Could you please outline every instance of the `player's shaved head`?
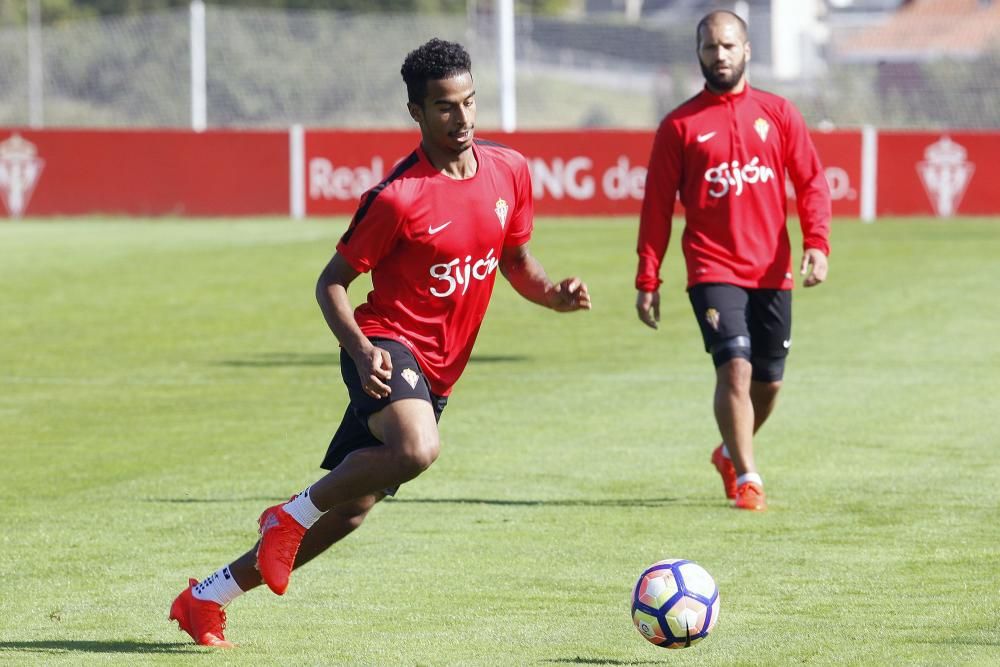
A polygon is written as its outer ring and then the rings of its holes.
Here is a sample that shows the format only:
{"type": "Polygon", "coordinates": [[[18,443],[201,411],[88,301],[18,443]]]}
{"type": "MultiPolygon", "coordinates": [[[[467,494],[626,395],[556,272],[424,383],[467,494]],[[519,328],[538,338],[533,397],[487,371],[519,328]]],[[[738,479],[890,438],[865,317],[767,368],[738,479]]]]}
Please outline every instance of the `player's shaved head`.
{"type": "Polygon", "coordinates": [[[401,74],[407,87],[408,101],[422,107],[427,93],[427,82],[431,80],[441,80],[471,72],[471,59],[467,51],[460,44],[434,38],[407,54],[401,68],[401,74]]]}
{"type": "Polygon", "coordinates": [[[748,27],[746,23],[740,16],[729,10],[714,10],[703,17],[696,26],[696,43],[699,48],[703,38],[703,33],[707,28],[712,27],[725,25],[729,23],[733,24],[737,27],[740,38],[745,44],[748,40],[748,27]]]}
{"type": "Polygon", "coordinates": [[[708,88],[716,94],[742,91],[745,81],[745,70],[751,54],[747,31],[747,25],[743,19],[733,12],[725,10],[716,10],[707,14],[699,21],[696,33],[697,37],[697,52],[700,66],[708,88]]]}

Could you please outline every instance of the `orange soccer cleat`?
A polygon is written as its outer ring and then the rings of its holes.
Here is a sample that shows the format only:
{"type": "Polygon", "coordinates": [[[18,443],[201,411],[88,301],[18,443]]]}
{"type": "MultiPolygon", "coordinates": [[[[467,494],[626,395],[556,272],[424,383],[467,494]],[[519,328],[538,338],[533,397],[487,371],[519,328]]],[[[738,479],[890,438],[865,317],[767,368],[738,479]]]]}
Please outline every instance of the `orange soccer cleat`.
{"type": "Polygon", "coordinates": [[[737,489],[737,475],[735,469],[731,460],[723,455],[722,451],[723,445],[721,444],[712,452],[711,461],[717,470],[722,478],[726,497],[731,500],[735,498],[737,489]]]}
{"type": "Polygon", "coordinates": [[[282,595],[286,591],[299,547],[307,530],[284,510],[280,504],[264,510],[259,519],[259,531],[261,536],[257,551],[257,559],[256,566],[268,587],[277,595],[282,595]]]}
{"type": "Polygon", "coordinates": [[[200,600],[194,597],[192,591],[198,580],[191,578],[188,588],[181,592],[173,602],[170,609],[169,620],[176,620],[179,625],[179,629],[189,634],[196,644],[221,648],[233,648],[234,644],[226,640],[223,633],[226,621],[226,616],[221,606],[215,602],[208,600],[200,600]]]}
{"type": "Polygon", "coordinates": [[[763,511],[767,508],[765,495],[762,487],[754,482],[746,482],[737,488],[734,500],[733,507],[739,509],[758,511],[763,511]]]}

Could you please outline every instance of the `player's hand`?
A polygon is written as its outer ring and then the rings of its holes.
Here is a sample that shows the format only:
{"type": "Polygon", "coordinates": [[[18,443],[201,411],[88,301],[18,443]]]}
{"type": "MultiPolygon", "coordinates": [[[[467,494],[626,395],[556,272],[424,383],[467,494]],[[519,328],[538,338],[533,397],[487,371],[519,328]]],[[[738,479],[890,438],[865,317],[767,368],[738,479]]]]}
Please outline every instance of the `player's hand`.
{"type": "Polygon", "coordinates": [[[819,284],[826,280],[828,269],[828,260],[826,254],[819,249],[809,248],[804,251],[800,271],[800,275],[804,276],[803,283],[804,287],[811,287],[819,284]]]}
{"type": "Polygon", "coordinates": [[[658,291],[649,292],[640,290],[637,294],[636,303],[636,307],[638,316],[641,321],[652,329],[658,329],[658,324],[660,320],[660,296],[658,291]]]}
{"type": "Polygon", "coordinates": [[[389,352],[381,348],[373,346],[361,354],[359,359],[355,359],[356,364],[364,391],[369,395],[377,399],[388,397],[391,392],[388,382],[392,375],[392,364],[389,352]]]}
{"type": "Polygon", "coordinates": [[[591,301],[588,288],[579,278],[574,277],[565,279],[553,287],[547,296],[549,307],[559,312],[566,312],[591,309],[591,301]]]}

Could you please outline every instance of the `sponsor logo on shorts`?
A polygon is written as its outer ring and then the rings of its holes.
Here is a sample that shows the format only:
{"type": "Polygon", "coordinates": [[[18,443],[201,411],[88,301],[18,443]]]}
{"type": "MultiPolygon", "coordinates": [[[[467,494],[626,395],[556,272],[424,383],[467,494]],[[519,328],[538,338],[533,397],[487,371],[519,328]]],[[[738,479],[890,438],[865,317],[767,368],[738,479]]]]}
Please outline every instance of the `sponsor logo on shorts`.
{"type": "Polygon", "coordinates": [[[411,389],[415,389],[415,387],[419,379],[417,373],[413,370],[409,368],[405,368],[401,373],[401,377],[411,386],[411,389]]]}
{"type": "Polygon", "coordinates": [[[718,331],[720,322],[720,313],[714,308],[708,308],[705,313],[705,319],[707,323],[711,326],[713,330],[718,331]]]}

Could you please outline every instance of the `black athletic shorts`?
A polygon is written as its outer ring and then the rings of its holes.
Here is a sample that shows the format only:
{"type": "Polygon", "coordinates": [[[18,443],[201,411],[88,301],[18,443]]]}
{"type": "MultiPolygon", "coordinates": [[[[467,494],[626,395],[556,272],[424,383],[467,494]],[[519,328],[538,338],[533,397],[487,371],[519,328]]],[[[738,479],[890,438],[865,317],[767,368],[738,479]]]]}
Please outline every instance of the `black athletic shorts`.
{"type": "Polygon", "coordinates": [[[716,367],[734,358],[741,357],[751,362],[753,369],[752,376],[754,380],[768,382],[782,380],[784,365],[791,343],[791,290],[749,289],[728,284],[706,283],[689,287],[689,297],[703,337],[706,351],[711,353],[716,367]]]}
{"type": "Polygon", "coordinates": [[[388,383],[392,390],[387,398],[377,399],[365,393],[355,364],[349,355],[341,348],[341,373],[348,390],[350,400],[340,425],[332,439],[321,465],[323,469],[331,470],[341,463],[349,454],[361,448],[383,445],[368,429],[368,418],[395,401],[411,398],[418,398],[430,402],[438,421],[448,401],[447,396],[439,396],[430,391],[426,377],[410,351],[405,345],[390,339],[372,338],[371,342],[376,346],[389,352],[392,362],[392,376],[388,383]]]}

